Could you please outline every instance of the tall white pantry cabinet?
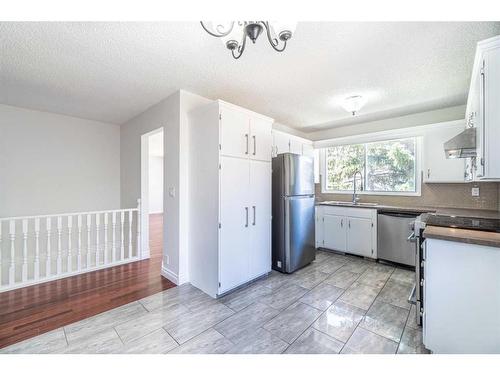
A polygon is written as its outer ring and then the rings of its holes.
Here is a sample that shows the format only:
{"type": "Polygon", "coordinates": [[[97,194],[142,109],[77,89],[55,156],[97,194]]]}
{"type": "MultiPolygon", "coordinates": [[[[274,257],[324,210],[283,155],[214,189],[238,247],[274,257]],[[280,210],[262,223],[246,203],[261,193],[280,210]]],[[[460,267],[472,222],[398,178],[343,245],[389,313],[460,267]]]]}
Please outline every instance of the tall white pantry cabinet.
{"type": "Polygon", "coordinates": [[[189,270],[191,284],[213,297],[216,297],[271,271],[271,183],[272,119],[231,104],[219,100],[195,110],[189,114],[189,169],[190,173],[189,210],[189,270]]]}

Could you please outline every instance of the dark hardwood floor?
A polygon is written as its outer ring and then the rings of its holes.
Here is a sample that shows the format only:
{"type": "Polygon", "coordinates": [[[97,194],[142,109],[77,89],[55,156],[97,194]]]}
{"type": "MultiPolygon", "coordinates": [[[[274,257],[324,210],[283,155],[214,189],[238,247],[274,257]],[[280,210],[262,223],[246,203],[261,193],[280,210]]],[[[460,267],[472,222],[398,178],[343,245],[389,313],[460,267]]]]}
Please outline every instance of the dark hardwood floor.
{"type": "Polygon", "coordinates": [[[150,215],[150,241],[151,259],[140,261],[37,285],[6,292],[0,294],[0,348],[49,331],[145,297],[175,286],[160,275],[163,237],[163,219],[162,214],[150,215]]]}

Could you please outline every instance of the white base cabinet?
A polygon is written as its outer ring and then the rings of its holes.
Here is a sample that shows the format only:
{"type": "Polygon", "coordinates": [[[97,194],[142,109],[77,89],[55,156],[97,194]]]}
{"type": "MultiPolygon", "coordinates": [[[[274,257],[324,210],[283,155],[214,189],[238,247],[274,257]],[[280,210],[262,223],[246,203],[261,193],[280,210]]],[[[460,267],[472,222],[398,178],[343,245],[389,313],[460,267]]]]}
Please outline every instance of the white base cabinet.
{"type": "Polygon", "coordinates": [[[377,211],[373,209],[341,207],[322,205],[316,206],[316,248],[320,247],[372,258],[377,258],[377,211]]]}
{"type": "Polygon", "coordinates": [[[500,326],[499,322],[500,312],[500,248],[433,239],[426,239],[424,243],[425,247],[423,337],[425,347],[435,353],[474,354],[481,354],[500,353],[500,326]]]}
{"type": "Polygon", "coordinates": [[[211,296],[216,297],[271,271],[271,138],[272,119],[221,101],[217,101],[212,104],[195,110],[189,116],[190,157],[189,226],[189,268],[190,282],[195,286],[211,296]]]}

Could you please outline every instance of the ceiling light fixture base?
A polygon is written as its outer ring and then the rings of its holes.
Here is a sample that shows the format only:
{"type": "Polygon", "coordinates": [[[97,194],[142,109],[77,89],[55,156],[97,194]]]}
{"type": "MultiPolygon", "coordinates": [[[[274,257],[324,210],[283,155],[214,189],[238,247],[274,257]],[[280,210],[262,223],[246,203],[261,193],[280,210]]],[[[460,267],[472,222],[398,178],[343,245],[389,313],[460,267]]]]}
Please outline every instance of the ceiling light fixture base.
{"type": "Polygon", "coordinates": [[[226,48],[230,50],[232,55],[235,59],[239,59],[242,55],[245,49],[247,37],[255,44],[259,36],[265,31],[268,41],[273,49],[278,52],[283,52],[287,46],[287,42],[292,36],[296,26],[296,22],[282,22],[256,21],[234,21],[227,23],[206,22],[200,21],[202,27],[208,34],[215,37],[222,38],[226,48]]]}

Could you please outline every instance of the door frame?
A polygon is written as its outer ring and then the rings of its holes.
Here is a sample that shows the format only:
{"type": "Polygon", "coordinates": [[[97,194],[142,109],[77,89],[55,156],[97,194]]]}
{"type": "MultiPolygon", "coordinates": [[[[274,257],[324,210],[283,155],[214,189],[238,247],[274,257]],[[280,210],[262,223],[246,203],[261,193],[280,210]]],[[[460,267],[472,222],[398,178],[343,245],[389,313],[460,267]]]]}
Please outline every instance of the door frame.
{"type": "MultiPolygon", "coordinates": [[[[141,253],[140,258],[145,259],[150,258],[149,235],[149,137],[165,130],[162,126],[156,129],[141,135],[141,253]]],[[[163,185],[165,184],[165,180],[164,178],[163,185]]],[[[163,147],[165,152],[165,144],[163,147]]],[[[165,191],[164,186],[163,187],[163,192],[165,191]]]]}

